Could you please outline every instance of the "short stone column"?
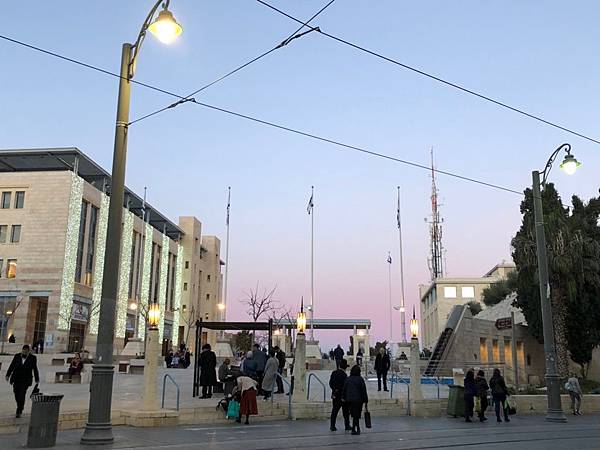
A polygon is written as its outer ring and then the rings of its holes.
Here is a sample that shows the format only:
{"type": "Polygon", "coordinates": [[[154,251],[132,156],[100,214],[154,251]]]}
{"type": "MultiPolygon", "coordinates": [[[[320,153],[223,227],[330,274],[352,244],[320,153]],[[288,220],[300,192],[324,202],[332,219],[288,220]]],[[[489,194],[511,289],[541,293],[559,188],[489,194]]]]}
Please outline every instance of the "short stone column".
{"type": "Polygon", "coordinates": [[[158,410],[157,395],[157,370],[158,366],[159,340],[159,329],[148,329],[147,335],[144,372],[144,379],[143,402],[145,410],[158,410]]]}
{"type": "Polygon", "coordinates": [[[292,401],[295,402],[306,402],[306,396],[306,337],[304,333],[297,333],[296,340],[296,346],[294,354],[294,365],[293,369],[294,383],[292,401]]]}
{"type": "Polygon", "coordinates": [[[410,386],[409,384],[411,413],[414,416],[424,416],[424,411],[423,396],[421,384],[420,363],[420,355],[418,338],[412,337],[410,345],[410,386]]]}

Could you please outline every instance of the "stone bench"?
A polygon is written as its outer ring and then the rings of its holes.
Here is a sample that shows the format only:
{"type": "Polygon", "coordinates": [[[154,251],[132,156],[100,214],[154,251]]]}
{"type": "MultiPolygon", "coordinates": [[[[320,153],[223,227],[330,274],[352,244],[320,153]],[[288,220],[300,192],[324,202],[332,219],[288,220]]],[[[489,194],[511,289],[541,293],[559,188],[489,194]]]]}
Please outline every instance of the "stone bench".
{"type": "Polygon", "coordinates": [[[131,360],[129,364],[129,373],[136,375],[138,374],[143,376],[145,364],[144,360],[131,360]],[[141,362],[136,362],[139,361],[141,362]]]}
{"type": "Polygon", "coordinates": [[[65,364],[65,359],[63,358],[52,358],[51,363],[52,366],[64,366],[65,364]]]}
{"type": "Polygon", "coordinates": [[[74,383],[81,384],[81,382],[82,378],[80,374],[76,374],[72,375],[69,379],[69,374],[68,370],[67,372],[61,371],[63,372],[55,372],[55,376],[54,381],[56,383],[74,383]]]}
{"type": "MultiPolygon", "coordinates": [[[[48,371],[45,375],[45,379],[46,383],[50,384],[55,383],[59,384],[64,383],[69,383],[69,375],[68,371],[62,370],[56,371],[48,371]]],[[[90,383],[91,379],[91,370],[84,370],[78,375],[73,375],[70,383],[83,384],[90,383]]]]}
{"type": "Polygon", "coordinates": [[[118,372],[123,373],[127,373],[130,365],[130,362],[128,361],[119,361],[118,364],[118,372]]]}

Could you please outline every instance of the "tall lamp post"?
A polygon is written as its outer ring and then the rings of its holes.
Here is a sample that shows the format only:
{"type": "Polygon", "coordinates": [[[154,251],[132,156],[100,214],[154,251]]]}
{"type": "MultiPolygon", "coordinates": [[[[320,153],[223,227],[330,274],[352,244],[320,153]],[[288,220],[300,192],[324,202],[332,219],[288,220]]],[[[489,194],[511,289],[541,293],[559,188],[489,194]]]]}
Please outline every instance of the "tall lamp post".
{"type": "Polygon", "coordinates": [[[557,422],[565,422],[566,418],[562,409],[560,393],[560,379],[557,368],[557,358],[554,335],[550,287],[548,273],[548,267],[541,189],[545,184],[553,163],[563,149],[566,154],[560,167],[569,175],[574,174],[580,164],[571,153],[571,146],[566,143],[558,147],[551,155],[542,172],[538,171],[532,171],[532,180],[537,257],[541,306],[546,372],[547,397],[548,405],[546,420],[557,422]]]}
{"type": "Polygon", "coordinates": [[[92,369],[88,418],[81,443],[90,445],[111,444],[114,440],[112,432],[111,411],[113,376],[114,369],[112,361],[114,337],[116,303],[119,275],[122,217],[130,101],[131,80],[134,76],[137,58],[148,30],[162,42],[167,44],[173,42],[182,31],[182,27],[177,23],[168,8],[170,0],[158,0],[146,18],[134,44],[125,43],[122,47],[122,52],[115,135],[111,186],[104,270],[95,363],[92,369]],[[155,21],[154,16],[162,2],[163,7],[155,21]]]}

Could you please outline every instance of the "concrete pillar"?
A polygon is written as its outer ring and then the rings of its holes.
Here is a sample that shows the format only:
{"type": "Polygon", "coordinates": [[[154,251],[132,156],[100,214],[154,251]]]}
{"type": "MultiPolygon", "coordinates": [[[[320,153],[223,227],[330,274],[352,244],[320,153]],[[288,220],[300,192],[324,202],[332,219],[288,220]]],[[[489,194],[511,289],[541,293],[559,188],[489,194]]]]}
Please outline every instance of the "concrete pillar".
{"type": "Polygon", "coordinates": [[[296,337],[296,346],[294,356],[294,369],[293,367],[294,384],[292,402],[306,402],[306,396],[306,337],[304,333],[298,333],[296,337]]]}
{"type": "Polygon", "coordinates": [[[149,329],[147,333],[144,374],[144,380],[143,401],[145,410],[158,410],[157,395],[157,375],[159,346],[159,329],[149,329]]]}
{"type": "Polygon", "coordinates": [[[423,395],[421,385],[420,364],[419,366],[420,358],[419,345],[418,338],[412,337],[410,345],[410,383],[409,387],[410,393],[411,411],[412,415],[417,416],[422,415],[422,405],[423,395]]]}

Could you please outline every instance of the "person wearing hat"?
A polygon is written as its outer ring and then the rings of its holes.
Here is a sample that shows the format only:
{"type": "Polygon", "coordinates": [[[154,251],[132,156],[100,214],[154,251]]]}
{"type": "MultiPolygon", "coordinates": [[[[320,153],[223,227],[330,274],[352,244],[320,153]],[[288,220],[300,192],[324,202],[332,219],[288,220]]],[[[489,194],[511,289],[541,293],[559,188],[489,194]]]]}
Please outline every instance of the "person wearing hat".
{"type": "Polygon", "coordinates": [[[29,345],[25,344],[22,348],[22,351],[14,356],[6,374],[6,380],[12,385],[15,399],[17,405],[16,414],[16,418],[21,417],[24,407],[27,390],[32,384],[33,379],[35,378],[36,386],[39,382],[39,372],[37,366],[36,356],[31,353],[29,345]]]}
{"type": "Polygon", "coordinates": [[[337,431],[336,425],[337,415],[341,407],[345,425],[345,430],[349,431],[352,429],[350,425],[350,416],[348,403],[342,401],[342,393],[345,382],[347,378],[346,370],[348,366],[346,359],[342,359],[339,363],[339,367],[331,373],[329,384],[332,392],[331,396],[332,398],[332,409],[330,423],[330,431],[337,431]]]}

